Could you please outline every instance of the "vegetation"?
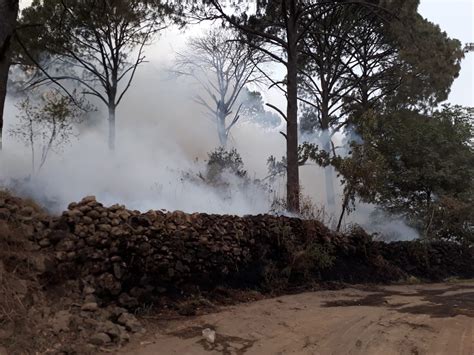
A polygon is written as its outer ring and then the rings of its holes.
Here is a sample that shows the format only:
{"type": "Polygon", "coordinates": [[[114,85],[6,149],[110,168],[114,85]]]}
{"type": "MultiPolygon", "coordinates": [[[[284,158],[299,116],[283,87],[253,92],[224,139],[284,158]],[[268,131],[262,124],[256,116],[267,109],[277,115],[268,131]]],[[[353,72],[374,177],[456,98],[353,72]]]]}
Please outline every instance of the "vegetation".
{"type": "Polygon", "coordinates": [[[1,0],[0,3],[0,151],[2,148],[2,143],[4,120],[3,115],[7,90],[7,85],[9,72],[11,61],[11,52],[13,39],[19,8],[19,0],[1,0]]]}
{"type": "Polygon", "coordinates": [[[101,0],[70,1],[48,0],[43,1],[35,0],[30,7],[22,11],[21,24],[41,24],[22,32],[19,43],[24,51],[23,56],[27,57],[23,62],[31,61],[37,65],[42,62],[40,68],[30,80],[30,87],[52,82],[70,81],[79,84],[84,94],[93,96],[105,104],[108,110],[109,134],[108,143],[111,150],[115,148],[115,132],[116,110],[131,86],[137,69],[145,60],[144,50],[158,32],[166,28],[166,16],[172,10],[167,6],[149,0],[121,0],[117,1],[101,0]],[[35,53],[41,56],[37,58],[32,56],[28,48],[37,48],[35,53]],[[48,60],[43,60],[46,55],[48,60]]]}
{"type": "Polygon", "coordinates": [[[221,146],[225,148],[232,128],[236,125],[241,117],[243,105],[241,95],[246,85],[256,82],[260,79],[257,70],[257,65],[262,62],[264,58],[239,42],[232,40],[236,37],[231,32],[220,29],[208,32],[205,36],[198,38],[193,38],[188,41],[187,53],[177,55],[177,70],[179,74],[192,77],[198,84],[207,97],[199,95],[195,98],[196,102],[204,107],[212,120],[216,122],[218,138],[221,146]]]}
{"type": "Polygon", "coordinates": [[[75,136],[74,124],[79,122],[81,117],[81,112],[68,96],[64,96],[55,91],[51,91],[39,98],[34,98],[28,97],[19,103],[18,107],[20,111],[20,123],[14,126],[9,133],[22,142],[31,149],[31,169],[32,175],[40,171],[46,162],[50,152],[54,151],[58,152],[70,141],[71,137],[75,136]]]}
{"type": "Polygon", "coordinates": [[[245,184],[249,179],[240,156],[229,141],[230,132],[244,117],[266,127],[277,128],[280,122],[287,126],[281,133],[285,140],[287,154],[279,161],[273,156],[268,159],[269,175],[261,180],[269,184],[277,176],[286,178],[286,201],[274,204],[292,213],[310,216],[314,206],[305,201],[300,186],[299,167],[311,161],[326,169],[327,210],[334,211],[340,207],[338,230],[345,216],[355,209],[358,201],[374,204],[385,213],[405,217],[424,237],[473,242],[473,111],[469,108],[445,105],[452,83],[459,73],[463,52],[460,41],[450,38],[436,25],[423,18],[418,12],[419,1],[303,1],[297,0],[257,1],[257,12],[249,12],[244,2],[196,1],[174,6],[157,0],[109,1],[36,0],[18,16],[18,1],[0,0],[0,135],[3,129],[3,108],[10,65],[16,65],[27,80],[24,88],[30,96],[39,91],[39,102],[27,99],[20,104],[22,122],[10,132],[32,149],[32,170],[38,170],[44,165],[49,152],[68,139],[86,103],[78,99],[74,90],[106,105],[108,111],[109,147],[114,150],[116,142],[115,133],[116,111],[133,83],[137,70],[145,61],[144,50],[160,32],[172,24],[192,26],[194,22],[211,20],[220,25],[203,36],[190,39],[184,52],[178,55],[175,71],[193,78],[202,90],[195,99],[215,122],[220,148],[209,154],[207,169],[197,177],[210,185],[225,186],[235,176],[245,184]],[[279,109],[276,103],[264,103],[263,92],[255,91],[255,82],[266,82],[285,96],[285,109],[279,109]],[[334,189],[334,170],[344,183],[344,198],[338,202],[334,189]],[[284,77],[278,77],[270,68],[273,64],[283,69],[284,77]],[[53,88],[63,95],[41,96],[53,88]],[[335,136],[342,137],[342,143],[337,146],[335,136]]]}
{"type": "Polygon", "coordinates": [[[362,140],[360,144],[352,144],[352,153],[350,157],[334,162],[346,179],[346,204],[357,195],[367,202],[374,203],[389,212],[406,216],[421,233],[427,237],[467,240],[473,237],[472,211],[473,201],[474,154],[473,147],[474,120],[473,110],[455,106],[446,105],[430,114],[424,114],[414,111],[399,111],[378,116],[366,117],[358,132],[362,140]]]}

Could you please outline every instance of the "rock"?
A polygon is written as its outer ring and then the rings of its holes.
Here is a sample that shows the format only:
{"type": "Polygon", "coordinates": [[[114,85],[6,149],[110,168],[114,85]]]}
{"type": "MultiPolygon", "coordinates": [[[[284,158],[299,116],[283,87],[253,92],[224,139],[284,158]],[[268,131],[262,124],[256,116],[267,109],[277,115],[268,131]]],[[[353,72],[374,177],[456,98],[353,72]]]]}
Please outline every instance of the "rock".
{"type": "Polygon", "coordinates": [[[31,240],[32,240],[33,237],[35,232],[35,227],[32,225],[26,225],[24,224],[22,225],[23,235],[26,237],[31,240]]]}
{"type": "Polygon", "coordinates": [[[139,304],[138,300],[136,298],[132,297],[126,293],[122,293],[119,297],[118,302],[120,305],[129,309],[131,309],[136,308],[139,304]]]}
{"type": "Polygon", "coordinates": [[[38,255],[30,258],[30,262],[36,271],[37,271],[41,274],[43,274],[47,272],[54,272],[54,261],[50,258],[40,254],[38,255]]]}
{"type": "Polygon", "coordinates": [[[121,280],[124,274],[124,271],[120,264],[116,263],[113,264],[113,269],[114,275],[117,279],[121,280]]]}
{"type": "Polygon", "coordinates": [[[124,234],[122,228],[118,227],[113,227],[110,232],[111,235],[115,237],[118,237],[124,234]]]}
{"type": "Polygon", "coordinates": [[[59,251],[55,253],[55,258],[56,256],[57,261],[62,262],[64,262],[68,260],[67,253],[62,251],[59,251]]]}
{"type": "Polygon", "coordinates": [[[117,323],[123,325],[128,330],[134,333],[142,332],[143,328],[143,327],[136,317],[129,313],[122,313],[119,317],[117,321],[117,323]]]}
{"type": "Polygon", "coordinates": [[[95,293],[95,289],[94,288],[89,286],[85,286],[83,290],[83,293],[86,295],[90,295],[95,293]]]}
{"type": "Polygon", "coordinates": [[[25,206],[20,210],[20,214],[23,216],[28,216],[26,217],[32,216],[34,212],[34,208],[30,206],[25,206]]]}
{"type": "Polygon", "coordinates": [[[80,204],[88,204],[92,202],[97,202],[95,196],[88,196],[84,198],[80,201],[80,204]]]}
{"type": "Polygon", "coordinates": [[[112,307],[108,309],[110,310],[111,318],[113,320],[117,320],[122,314],[127,313],[127,310],[121,307],[112,307]]]}
{"type": "Polygon", "coordinates": [[[99,230],[102,231],[109,233],[110,232],[112,228],[111,225],[107,224],[100,224],[98,227],[99,230]]]}
{"type": "Polygon", "coordinates": [[[43,248],[49,247],[51,244],[50,240],[48,239],[42,239],[38,242],[39,246],[41,246],[43,248]]]}
{"type": "Polygon", "coordinates": [[[53,230],[47,237],[51,243],[56,244],[60,241],[66,239],[70,239],[70,234],[67,232],[63,230],[53,230]]]}
{"type": "Polygon", "coordinates": [[[93,294],[89,294],[84,297],[84,304],[89,303],[97,303],[97,299],[93,294]]]}
{"type": "Polygon", "coordinates": [[[113,218],[110,223],[113,226],[119,226],[121,222],[121,220],[117,218],[113,218]]]}
{"type": "Polygon", "coordinates": [[[74,250],[75,248],[75,243],[73,240],[69,239],[61,239],[57,244],[55,248],[58,251],[70,252],[74,250]]]}
{"type": "Polygon", "coordinates": [[[114,342],[117,343],[122,344],[129,341],[130,337],[124,326],[119,325],[114,323],[110,321],[106,321],[106,322],[100,325],[99,330],[109,335],[114,342]]]}
{"type": "Polygon", "coordinates": [[[108,291],[110,294],[115,295],[119,295],[121,291],[122,287],[120,283],[115,278],[112,274],[108,273],[101,275],[98,280],[99,285],[103,288],[101,289],[108,291]]]}
{"type": "Polygon", "coordinates": [[[65,332],[69,330],[69,326],[71,322],[72,316],[69,312],[70,311],[58,311],[54,317],[51,322],[52,326],[52,329],[54,333],[58,334],[61,332],[65,332]]]}
{"type": "Polygon", "coordinates": [[[144,288],[135,287],[131,289],[129,293],[130,293],[131,296],[136,298],[138,299],[143,296],[147,293],[147,290],[144,288]]]}
{"type": "Polygon", "coordinates": [[[216,336],[216,332],[213,330],[209,328],[207,328],[202,331],[202,335],[206,341],[207,341],[212,344],[215,342],[216,336]]]}
{"type": "Polygon", "coordinates": [[[93,223],[93,219],[92,218],[88,216],[84,216],[82,220],[82,221],[85,225],[89,225],[93,223]]]}
{"type": "Polygon", "coordinates": [[[10,216],[11,214],[9,210],[5,208],[0,208],[0,220],[7,220],[10,216]]]}
{"type": "Polygon", "coordinates": [[[99,308],[98,304],[95,302],[88,302],[90,303],[85,303],[81,308],[81,310],[90,312],[94,312],[98,310],[99,308]]]}
{"type": "Polygon", "coordinates": [[[92,220],[96,220],[100,218],[100,213],[98,211],[94,210],[93,210],[87,213],[88,218],[89,216],[92,220]]]}
{"type": "Polygon", "coordinates": [[[112,340],[108,334],[101,332],[93,334],[89,340],[89,343],[99,346],[101,346],[112,342],[112,340]]]}

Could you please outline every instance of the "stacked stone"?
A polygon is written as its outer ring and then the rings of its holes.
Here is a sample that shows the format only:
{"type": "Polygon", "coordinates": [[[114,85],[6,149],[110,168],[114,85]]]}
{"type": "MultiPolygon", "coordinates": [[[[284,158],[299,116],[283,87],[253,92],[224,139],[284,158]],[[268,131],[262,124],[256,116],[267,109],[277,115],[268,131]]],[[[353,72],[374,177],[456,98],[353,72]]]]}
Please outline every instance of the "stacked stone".
{"type": "Polygon", "coordinates": [[[4,192],[0,192],[0,223],[10,223],[11,225],[15,225],[22,230],[22,234],[31,240],[36,239],[43,234],[44,230],[50,225],[51,218],[39,207],[32,202],[29,202],[4,192]]]}
{"type": "Polygon", "coordinates": [[[388,244],[380,243],[380,254],[393,265],[402,269],[409,275],[422,279],[433,281],[440,281],[453,276],[464,278],[470,278],[474,277],[474,246],[463,245],[454,242],[436,241],[428,241],[422,241],[402,242],[396,242],[388,244]]]}
{"type": "Polygon", "coordinates": [[[129,210],[120,205],[105,207],[93,197],[87,197],[78,203],[72,203],[62,215],[51,222],[45,238],[40,240],[41,245],[54,250],[58,274],[61,279],[78,279],[102,299],[118,301],[121,306],[133,308],[144,302],[153,302],[153,297],[165,293],[180,292],[189,288],[210,288],[223,284],[241,286],[247,282],[257,287],[262,281],[265,268],[270,264],[280,270],[287,268],[295,260],[291,253],[315,241],[326,248],[334,258],[334,266],[321,270],[315,270],[314,278],[319,281],[382,282],[397,281],[411,275],[428,279],[435,279],[435,275],[430,270],[430,265],[437,265],[436,273],[448,276],[474,274],[472,259],[472,249],[452,243],[424,243],[430,263],[423,265],[425,259],[420,257],[418,242],[404,242],[389,244],[374,242],[363,230],[348,235],[334,234],[317,221],[305,221],[295,218],[265,215],[239,217],[226,215],[190,214],[175,212],[150,211],[146,213],[129,210]],[[441,265],[453,258],[459,258],[454,268],[441,265]]]}
{"type": "MultiPolygon", "coordinates": [[[[116,205],[106,208],[93,197],[87,197],[78,203],[71,203],[68,208],[56,222],[42,245],[54,247],[60,278],[81,278],[87,286],[93,287],[100,297],[117,298],[123,306],[133,306],[138,304],[140,298],[181,289],[189,285],[214,286],[231,278],[251,267],[264,257],[270,256],[284,258],[282,251],[278,250],[282,240],[308,236],[302,231],[306,228],[299,219],[263,215],[259,216],[239,217],[227,215],[187,214],[179,211],[173,212],[150,211],[146,213],[128,210],[124,206],[116,205]]],[[[317,222],[313,222],[313,234],[328,234],[327,230],[317,222]]]]}

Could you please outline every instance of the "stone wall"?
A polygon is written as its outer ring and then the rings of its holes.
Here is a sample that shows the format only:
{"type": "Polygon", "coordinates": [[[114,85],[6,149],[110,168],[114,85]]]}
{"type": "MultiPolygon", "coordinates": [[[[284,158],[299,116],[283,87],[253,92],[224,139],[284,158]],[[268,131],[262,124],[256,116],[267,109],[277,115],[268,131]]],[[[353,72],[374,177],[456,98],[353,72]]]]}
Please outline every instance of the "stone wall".
{"type": "Polygon", "coordinates": [[[299,286],[310,281],[379,282],[399,281],[411,276],[433,281],[452,276],[474,277],[473,248],[450,243],[399,242],[388,244],[373,241],[362,231],[356,231],[349,235],[334,234],[318,222],[265,215],[244,217],[152,211],[143,214],[118,205],[106,208],[91,196],[78,203],[72,203],[67,211],[47,224],[38,243],[44,249],[54,251],[56,266],[53,277],[57,279],[79,279],[84,287],[90,289],[100,298],[117,301],[120,305],[132,308],[143,302],[153,302],[153,297],[200,288],[211,288],[221,285],[237,287],[271,287],[271,281],[284,279],[287,285],[299,286]]]}

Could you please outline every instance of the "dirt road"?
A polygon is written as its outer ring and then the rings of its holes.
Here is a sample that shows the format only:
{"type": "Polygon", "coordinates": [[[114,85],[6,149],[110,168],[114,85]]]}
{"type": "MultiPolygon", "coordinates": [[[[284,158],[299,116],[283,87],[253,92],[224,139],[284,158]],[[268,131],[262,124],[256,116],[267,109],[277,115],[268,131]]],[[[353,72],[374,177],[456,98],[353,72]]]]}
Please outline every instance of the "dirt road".
{"type": "Polygon", "coordinates": [[[147,355],[156,354],[315,354],[425,354],[474,355],[474,282],[448,284],[376,287],[358,287],[335,291],[325,291],[288,296],[230,307],[214,314],[179,320],[158,322],[157,327],[147,339],[122,350],[121,354],[147,355]],[[215,330],[217,335],[214,344],[203,338],[202,331],[207,328],[215,330]]]}

